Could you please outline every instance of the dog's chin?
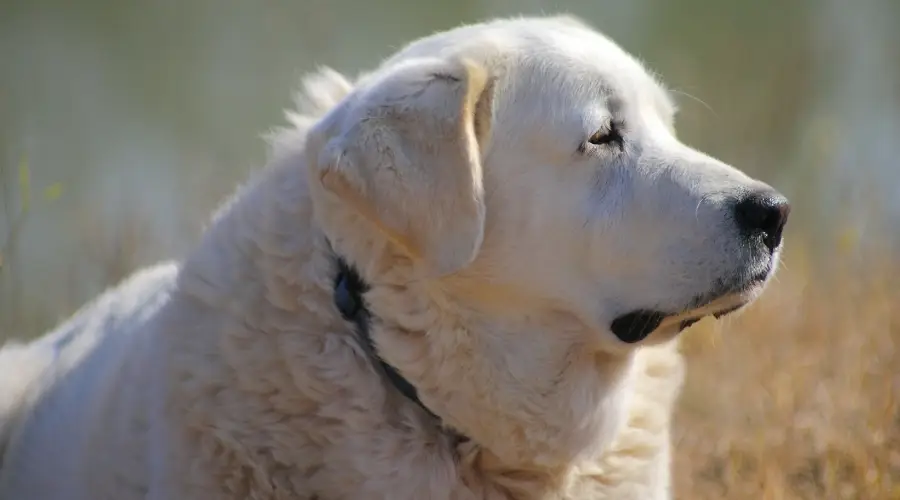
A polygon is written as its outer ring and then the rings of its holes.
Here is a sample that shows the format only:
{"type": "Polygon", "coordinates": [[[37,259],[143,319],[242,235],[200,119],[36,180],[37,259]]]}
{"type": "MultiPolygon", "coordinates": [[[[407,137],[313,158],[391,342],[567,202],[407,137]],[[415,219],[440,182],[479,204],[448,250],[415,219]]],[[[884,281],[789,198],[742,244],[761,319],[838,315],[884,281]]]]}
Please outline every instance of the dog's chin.
{"type": "Polygon", "coordinates": [[[653,334],[661,340],[666,340],[703,319],[711,316],[718,319],[737,311],[756,300],[765,288],[771,273],[765,272],[743,281],[736,286],[716,287],[715,291],[695,298],[689,307],[677,312],[651,309],[638,309],[616,317],[610,325],[610,330],[622,342],[631,344],[643,341],[653,334]]]}

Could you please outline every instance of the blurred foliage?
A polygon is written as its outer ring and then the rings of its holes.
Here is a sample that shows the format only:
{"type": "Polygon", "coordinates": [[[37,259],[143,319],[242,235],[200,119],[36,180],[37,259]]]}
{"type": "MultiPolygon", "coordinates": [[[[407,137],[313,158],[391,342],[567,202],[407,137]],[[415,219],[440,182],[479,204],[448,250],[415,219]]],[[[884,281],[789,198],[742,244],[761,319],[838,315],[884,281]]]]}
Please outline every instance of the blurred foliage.
{"type": "MultiPolygon", "coordinates": [[[[19,238],[33,209],[32,194],[32,177],[31,168],[26,157],[22,157],[18,164],[15,183],[9,181],[7,169],[0,167],[0,191],[3,195],[3,202],[0,206],[7,230],[0,240],[0,281],[9,287],[0,297],[0,312],[5,313],[0,316],[0,341],[11,334],[7,333],[19,330],[21,320],[26,317],[21,312],[25,307],[22,294],[17,292],[23,288],[23,276],[16,267],[19,238]],[[16,197],[19,203],[15,206],[9,201],[16,197]],[[14,184],[16,189],[12,190],[8,187],[14,184]]],[[[42,202],[53,202],[62,196],[63,186],[59,183],[54,183],[42,189],[42,202]]]]}
{"type": "MultiPolygon", "coordinates": [[[[0,242],[0,270],[2,270],[4,262],[4,256],[8,254],[15,245],[17,237],[23,226],[32,206],[31,171],[27,160],[24,156],[20,162],[17,170],[18,180],[17,191],[19,202],[18,207],[11,207],[8,201],[12,194],[3,189],[4,201],[2,208],[8,230],[6,235],[0,242]]],[[[44,201],[54,201],[62,195],[63,187],[61,183],[55,183],[42,189],[42,197],[44,201]]],[[[0,185],[8,184],[5,168],[0,173],[0,185]]]]}

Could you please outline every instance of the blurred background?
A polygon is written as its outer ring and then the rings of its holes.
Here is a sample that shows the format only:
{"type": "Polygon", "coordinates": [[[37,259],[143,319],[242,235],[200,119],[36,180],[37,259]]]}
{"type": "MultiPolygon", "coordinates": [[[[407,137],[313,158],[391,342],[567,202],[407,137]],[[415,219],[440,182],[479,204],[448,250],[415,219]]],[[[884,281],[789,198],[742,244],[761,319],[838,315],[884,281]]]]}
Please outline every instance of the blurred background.
{"type": "Polygon", "coordinates": [[[266,158],[265,132],[281,124],[301,74],[323,63],[351,76],[371,67],[412,38],[491,16],[567,12],[579,15],[642,59],[671,86],[680,105],[679,133],[685,141],[774,185],[794,202],[784,263],[771,290],[745,314],[723,322],[703,321],[684,334],[684,349],[691,367],[674,432],[678,498],[900,498],[900,253],[900,2],[893,0],[557,0],[459,0],[455,2],[400,0],[162,0],[138,2],[38,0],[0,0],[0,340],[38,335],[136,267],[183,254],[196,239],[213,207],[266,158]]]}

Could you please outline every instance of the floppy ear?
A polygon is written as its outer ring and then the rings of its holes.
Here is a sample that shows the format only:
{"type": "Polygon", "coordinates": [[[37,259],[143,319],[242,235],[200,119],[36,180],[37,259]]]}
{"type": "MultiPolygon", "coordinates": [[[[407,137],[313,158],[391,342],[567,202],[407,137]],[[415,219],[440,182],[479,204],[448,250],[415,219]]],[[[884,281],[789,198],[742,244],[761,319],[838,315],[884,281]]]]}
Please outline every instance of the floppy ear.
{"type": "Polygon", "coordinates": [[[343,123],[320,124],[330,136],[315,161],[318,179],[326,190],[364,218],[397,248],[425,265],[431,273],[442,275],[456,271],[473,261],[482,242],[485,220],[485,208],[481,159],[489,139],[492,115],[492,81],[481,66],[462,60],[419,59],[405,62],[368,82],[346,103],[337,120],[343,123]]]}

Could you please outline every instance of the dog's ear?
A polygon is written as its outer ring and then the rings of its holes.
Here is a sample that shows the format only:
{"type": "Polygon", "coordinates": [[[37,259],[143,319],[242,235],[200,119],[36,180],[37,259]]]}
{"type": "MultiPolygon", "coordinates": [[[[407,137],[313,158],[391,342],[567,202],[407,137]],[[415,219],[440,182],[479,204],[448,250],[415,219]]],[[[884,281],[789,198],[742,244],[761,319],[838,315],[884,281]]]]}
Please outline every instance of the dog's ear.
{"type": "Polygon", "coordinates": [[[493,81],[482,67],[464,60],[417,59],[405,62],[383,74],[372,77],[334,113],[315,126],[311,132],[320,146],[311,161],[313,182],[319,181],[324,190],[363,217],[400,250],[427,266],[430,273],[442,275],[457,271],[472,261],[480,248],[484,233],[485,209],[481,160],[490,137],[492,114],[493,81]]]}

